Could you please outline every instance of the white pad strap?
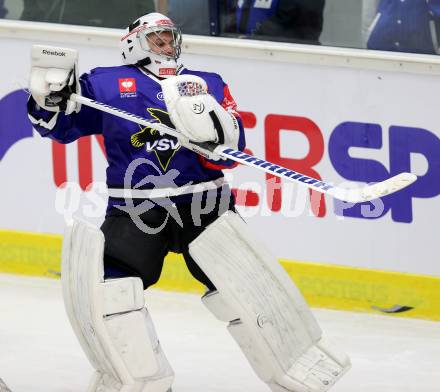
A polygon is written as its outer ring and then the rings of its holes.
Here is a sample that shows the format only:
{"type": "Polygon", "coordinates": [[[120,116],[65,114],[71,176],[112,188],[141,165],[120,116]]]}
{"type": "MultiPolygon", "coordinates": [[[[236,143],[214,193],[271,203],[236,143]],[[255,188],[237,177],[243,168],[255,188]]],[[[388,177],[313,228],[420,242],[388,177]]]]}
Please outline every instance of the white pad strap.
{"type": "Polygon", "coordinates": [[[345,355],[323,348],[321,341],[321,331],[304,299],[287,274],[274,257],[270,255],[252,235],[243,220],[236,213],[228,212],[216,220],[196,239],[189,246],[190,254],[217,288],[218,292],[210,293],[203,298],[203,302],[220,320],[229,321],[228,329],[241,348],[259,377],[269,385],[273,391],[318,392],[327,391],[349,367],[349,360],[345,355]]]}
{"type": "Polygon", "coordinates": [[[83,223],[75,222],[67,227],[63,243],[62,278],[63,297],[67,313],[73,328],[88,358],[97,371],[88,391],[142,391],[145,386],[152,392],[166,392],[171,386],[174,376],[173,372],[161,348],[150,316],[144,306],[143,286],[140,278],[123,278],[103,281],[103,260],[104,238],[101,230],[83,223]]]}

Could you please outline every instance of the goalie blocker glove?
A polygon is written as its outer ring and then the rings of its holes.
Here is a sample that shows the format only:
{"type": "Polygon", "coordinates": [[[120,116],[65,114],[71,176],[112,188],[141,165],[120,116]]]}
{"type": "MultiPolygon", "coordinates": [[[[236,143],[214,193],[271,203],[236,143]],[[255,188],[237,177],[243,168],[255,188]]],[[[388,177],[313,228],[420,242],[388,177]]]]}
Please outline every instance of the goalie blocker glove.
{"type": "Polygon", "coordinates": [[[191,141],[200,143],[207,142],[213,142],[231,147],[237,150],[240,132],[238,122],[234,115],[225,110],[207,91],[207,84],[202,78],[192,75],[180,75],[175,77],[164,80],[161,83],[164,98],[170,118],[175,127],[183,136],[191,141]]]}
{"type": "Polygon", "coordinates": [[[72,49],[57,48],[49,46],[34,45],[32,49],[31,67],[30,84],[29,89],[32,96],[38,105],[42,108],[52,112],[64,111],[67,115],[80,110],[80,105],[68,99],[70,93],[80,93],[77,71],[77,51],[72,49]]]}

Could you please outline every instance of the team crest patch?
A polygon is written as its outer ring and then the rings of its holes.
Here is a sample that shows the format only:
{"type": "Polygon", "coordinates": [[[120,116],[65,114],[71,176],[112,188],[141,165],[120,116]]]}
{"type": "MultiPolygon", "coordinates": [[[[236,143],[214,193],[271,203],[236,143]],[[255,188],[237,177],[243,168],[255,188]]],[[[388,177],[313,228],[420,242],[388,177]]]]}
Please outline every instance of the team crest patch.
{"type": "MultiPolygon", "coordinates": [[[[175,154],[181,147],[178,141],[175,137],[165,135],[161,135],[158,131],[148,127],[143,127],[139,126],[140,130],[131,136],[130,140],[133,147],[138,148],[143,148],[148,153],[154,153],[163,172],[166,172],[171,161],[175,154]]],[[[175,128],[171,121],[167,112],[156,108],[148,108],[147,111],[158,123],[163,124],[171,128],[175,128]]]]}
{"type": "Polygon", "coordinates": [[[119,84],[119,89],[121,97],[121,98],[125,98],[136,97],[137,95],[136,79],[134,78],[120,78],[119,80],[118,78],[119,84]]]}

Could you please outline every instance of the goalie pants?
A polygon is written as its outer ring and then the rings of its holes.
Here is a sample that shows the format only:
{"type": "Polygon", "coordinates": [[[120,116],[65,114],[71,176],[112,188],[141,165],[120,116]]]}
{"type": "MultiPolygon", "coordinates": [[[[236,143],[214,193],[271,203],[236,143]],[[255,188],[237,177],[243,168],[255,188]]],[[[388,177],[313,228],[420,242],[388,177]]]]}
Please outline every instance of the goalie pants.
{"type": "MultiPolygon", "coordinates": [[[[200,224],[195,226],[191,211],[191,204],[176,204],[177,209],[183,223],[183,227],[169,214],[167,224],[156,234],[149,234],[144,232],[139,228],[128,214],[118,210],[113,210],[111,214],[107,216],[101,228],[105,236],[104,263],[105,279],[132,276],[141,278],[145,289],[157,282],[161,274],[165,257],[169,251],[182,254],[188,269],[194,278],[203,284],[210,290],[216,290],[214,285],[191,257],[188,251],[188,245],[203,232],[206,226],[214,221],[228,209],[235,211],[233,194],[228,195],[230,204],[220,202],[221,194],[219,190],[215,206],[210,212],[200,215],[200,224]]],[[[156,205],[156,207],[140,215],[142,222],[150,227],[159,227],[167,220],[168,211],[163,207],[156,205]]]]}

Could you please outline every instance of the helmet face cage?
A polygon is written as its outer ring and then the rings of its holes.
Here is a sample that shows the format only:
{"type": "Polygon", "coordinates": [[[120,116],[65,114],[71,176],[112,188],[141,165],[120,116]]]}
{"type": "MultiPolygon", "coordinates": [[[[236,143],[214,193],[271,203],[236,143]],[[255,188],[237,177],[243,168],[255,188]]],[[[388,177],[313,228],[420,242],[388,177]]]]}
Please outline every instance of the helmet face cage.
{"type": "Polygon", "coordinates": [[[180,30],[174,24],[171,19],[159,13],[151,13],[141,17],[135,21],[126,29],[123,37],[121,37],[120,44],[122,60],[124,64],[140,66],[149,72],[161,78],[166,78],[176,75],[177,69],[177,60],[181,53],[181,46],[182,38],[180,30]]]}
{"type": "Polygon", "coordinates": [[[147,28],[137,33],[137,37],[143,50],[165,57],[170,58],[176,60],[180,57],[181,51],[181,46],[182,38],[180,28],[174,27],[157,26],[152,28],[147,28]],[[150,36],[154,34],[163,42],[167,44],[160,36],[162,32],[170,32],[172,35],[172,42],[169,44],[173,47],[174,54],[171,56],[164,51],[161,47],[157,45],[151,40],[150,36]],[[152,51],[153,47],[155,47],[156,51],[152,51]]]}

